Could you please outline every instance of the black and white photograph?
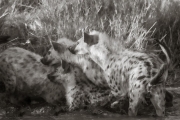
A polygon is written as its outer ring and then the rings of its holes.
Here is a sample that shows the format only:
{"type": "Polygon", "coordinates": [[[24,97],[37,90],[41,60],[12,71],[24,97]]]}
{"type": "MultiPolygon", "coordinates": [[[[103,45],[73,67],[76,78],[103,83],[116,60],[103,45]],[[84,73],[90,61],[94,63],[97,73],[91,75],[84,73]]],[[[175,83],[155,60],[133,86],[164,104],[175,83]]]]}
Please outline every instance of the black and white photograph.
{"type": "Polygon", "coordinates": [[[0,120],[180,120],[180,0],[0,0],[0,120]]]}

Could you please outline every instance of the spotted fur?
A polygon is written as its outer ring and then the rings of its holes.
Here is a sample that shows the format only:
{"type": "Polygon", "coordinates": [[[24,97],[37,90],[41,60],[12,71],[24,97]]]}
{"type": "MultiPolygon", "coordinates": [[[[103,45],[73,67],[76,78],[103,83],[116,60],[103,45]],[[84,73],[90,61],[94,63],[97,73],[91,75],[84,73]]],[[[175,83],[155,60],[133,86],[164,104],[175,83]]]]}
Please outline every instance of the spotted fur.
{"type": "Polygon", "coordinates": [[[65,61],[63,61],[62,66],[56,66],[56,71],[55,71],[48,75],[48,77],[51,81],[56,83],[63,84],[66,91],[66,96],[67,104],[69,107],[69,111],[72,111],[76,109],[83,108],[88,105],[94,105],[96,106],[103,102],[103,104],[105,104],[104,102],[109,100],[106,99],[109,99],[110,90],[106,90],[98,88],[97,86],[92,83],[90,81],[79,67],[75,65],[68,63],[65,61]],[[89,83],[87,83],[88,81],[89,81],[89,83]]]}
{"type": "Polygon", "coordinates": [[[34,97],[38,97],[42,98],[47,102],[54,106],[61,107],[58,105],[63,105],[64,102],[65,104],[65,94],[64,87],[60,84],[58,85],[51,82],[47,79],[47,75],[53,71],[54,71],[54,67],[49,66],[45,66],[40,62],[41,56],[21,48],[16,47],[12,47],[7,49],[1,53],[0,54],[0,73],[1,79],[2,77],[1,82],[3,82],[5,86],[5,90],[4,94],[8,97],[6,98],[13,97],[18,99],[11,101],[12,103],[17,104],[23,99],[27,97],[34,98],[34,97]]]}
{"type": "MultiPolygon", "coordinates": [[[[112,51],[111,50],[106,43],[110,38],[108,35],[95,31],[88,34],[84,32],[84,37],[79,40],[74,50],[78,54],[89,54],[92,59],[102,68],[108,77],[106,80],[110,88],[111,88],[112,94],[118,98],[128,95],[129,97],[129,110],[128,114],[131,116],[136,116],[138,111],[139,104],[145,101],[145,95],[150,93],[151,97],[150,99],[156,110],[158,116],[165,116],[165,87],[164,85],[167,78],[167,73],[168,75],[167,69],[168,64],[165,63],[157,56],[155,54],[149,53],[148,54],[143,52],[128,50],[121,51],[117,53],[112,51]]],[[[167,58],[167,62],[169,63],[170,59],[166,51],[165,51],[167,58]]]]}

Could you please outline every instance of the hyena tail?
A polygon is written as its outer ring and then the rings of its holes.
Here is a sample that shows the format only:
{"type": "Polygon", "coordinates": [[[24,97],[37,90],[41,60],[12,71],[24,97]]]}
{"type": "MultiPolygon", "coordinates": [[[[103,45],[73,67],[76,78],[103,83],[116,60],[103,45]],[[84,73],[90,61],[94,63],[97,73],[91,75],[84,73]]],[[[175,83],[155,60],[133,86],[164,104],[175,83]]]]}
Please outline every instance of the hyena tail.
{"type": "Polygon", "coordinates": [[[168,64],[162,64],[159,71],[151,80],[150,84],[152,85],[156,85],[162,83],[164,83],[164,79],[162,79],[162,78],[164,74],[167,70],[168,66],[168,64]]]}
{"type": "Polygon", "coordinates": [[[160,46],[162,50],[165,55],[167,60],[166,59],[167,62],[161,65],[161,66],[158,73],[152,78],[150,83],[151,85],[155,85],[161,83],[165,82],[164,81],[164,79],[162,78],[164,74],[168,69],[170,66],[170,62],[171,54],[169,53],[171,53],[168,47],[163,43],[157,40],[156,39],[157,42],[160,46]]]}
{"type": "Polygon", "coordinates": [[[171,58],[170,60],[171,56],[172,58],[170,50],[166,45],[165,43],[161,42],[158,40],[155,41],[160,45],[160,46],[162,50],[166,57],[168,66],[170,65],[170,64],[171,58]]]}

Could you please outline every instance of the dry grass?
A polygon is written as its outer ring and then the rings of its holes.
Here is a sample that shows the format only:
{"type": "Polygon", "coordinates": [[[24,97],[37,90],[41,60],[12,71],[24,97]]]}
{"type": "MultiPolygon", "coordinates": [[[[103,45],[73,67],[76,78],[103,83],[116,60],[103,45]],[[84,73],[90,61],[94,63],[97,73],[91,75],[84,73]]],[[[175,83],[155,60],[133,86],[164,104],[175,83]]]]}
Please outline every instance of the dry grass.
{"type": "MultiPolygon", "coordinates": [[[[58,40],[59,38],[66,37],[70,39],[75,40],[79,39],[82,35],[82,31],[98,30],[106,33],[115,38],[117,43],[112,47],[116,47],[117,50],[121,50],[121,48],[128,48],[142,50],[155,50],[159,49],[154,41],[156,39],[160,39],[166,36],[163,40],[168,46],[172,52],[172,67],[175,71],[179,69],[180,52],[180,17],[180,2],[177,0],[131,0],[62,0],[0,0],[0,6],[1,10],[0,15],[0,34],[10,35],[13,41],[7,45],[3,49],[10,46],[20,46],[31,50],[35,52],[40,54],[44,54],[49,43],[49,40],[58,40]]],[[[156,54],[160,54],[163,59],[164,57],[160,50],[156,54]]]]}

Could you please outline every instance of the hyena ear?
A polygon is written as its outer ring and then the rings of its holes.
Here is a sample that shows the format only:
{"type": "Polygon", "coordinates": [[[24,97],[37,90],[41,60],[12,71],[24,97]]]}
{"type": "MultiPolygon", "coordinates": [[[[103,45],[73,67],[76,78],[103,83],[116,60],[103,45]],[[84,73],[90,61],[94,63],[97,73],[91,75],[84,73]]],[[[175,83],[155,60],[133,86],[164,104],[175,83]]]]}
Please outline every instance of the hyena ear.
{"type": "Polygon", "coordinates": [[[69,73],[70,71],[70,64],[67,62],[63,60],[62,61],[62,68],[63,68],[65,73],[69,73]]]}
{"type": "Polygon", "coordinates": [[[58,53],[62,53],[66,50],[65,46],[61,44],[56,42],[52,42],[52,43],[54,50],[58,52],[58,53]]]}
{"type": "Polygon", "coordinates": [[[97,44],[99,41],[99,36],[97,35],[90,35],[84,32],[84,42],[91,46],[92,45],[97,44]]]}
{"type": "Polygon", "coordinates": [[[0,44],[6,43],[10,41],[10,39],[9,41],[10,36],[0,36],[0,44]]]}

